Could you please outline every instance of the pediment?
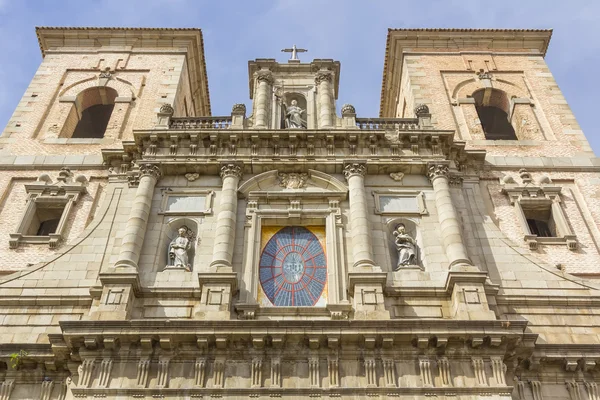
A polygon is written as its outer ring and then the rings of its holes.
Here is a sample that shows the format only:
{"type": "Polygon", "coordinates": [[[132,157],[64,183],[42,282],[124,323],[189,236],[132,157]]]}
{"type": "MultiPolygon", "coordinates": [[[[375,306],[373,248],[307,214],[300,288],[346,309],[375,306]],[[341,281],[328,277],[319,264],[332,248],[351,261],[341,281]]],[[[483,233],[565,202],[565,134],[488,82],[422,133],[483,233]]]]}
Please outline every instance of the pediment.
{"type": "Polygon", "coordinates": [[[308,170],[308,172],[282,172],[274,170],[256,175],[245,182],[240,186],[238,191],[241,198],[258,197],[270,197],[268,198],[281,197],[287,198],[296,197],[313,197],[317,196],[346,198],[348,190],[347,186],[343,182],[328,174],[314,170],[308,170]]]}

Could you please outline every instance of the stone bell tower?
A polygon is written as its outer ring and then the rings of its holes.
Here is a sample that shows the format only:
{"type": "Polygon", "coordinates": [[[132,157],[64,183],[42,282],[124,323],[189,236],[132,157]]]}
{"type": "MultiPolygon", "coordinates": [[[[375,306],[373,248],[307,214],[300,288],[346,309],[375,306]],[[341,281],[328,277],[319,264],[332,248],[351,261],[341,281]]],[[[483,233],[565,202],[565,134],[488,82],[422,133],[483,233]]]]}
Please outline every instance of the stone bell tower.
{"type": "Polygon", "coordinates": [[[309,63],[303,63],[296,59],[290,59],[287,64],[278,63],[275,59],[258,59],[249,62],[249,79],[250,97],[253,101],[253,127],[257,129],[286,129],[286,114],[293,101],[302,111],[300,115],[302,122],[298,129],[325,129],[335,127],[342,122],[335,115],[335,101],[338,95],[340,66],[340,62],[329,59],[316,59],[309,63]]]}

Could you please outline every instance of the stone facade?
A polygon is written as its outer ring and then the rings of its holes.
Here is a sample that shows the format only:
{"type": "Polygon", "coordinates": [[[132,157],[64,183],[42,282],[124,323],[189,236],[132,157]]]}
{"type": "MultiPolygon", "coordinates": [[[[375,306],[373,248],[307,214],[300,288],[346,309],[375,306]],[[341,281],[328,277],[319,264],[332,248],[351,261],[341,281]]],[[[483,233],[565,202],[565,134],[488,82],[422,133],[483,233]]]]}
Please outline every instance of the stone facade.
{"type": "Polygon", "coordinates": [[[356,398],[431,397],[595,400],[600,382],[600,244],[600,166],[543,60],[551,31],[487,30],[389,30],[380,118],[360,118],[349,103],[335,113],[340,76],[340,62],[259,59],[249,62],[250,116],[242,104],[234,105],[230,116],[211,117],[201,32],[191,29],[39,28],[37,32],[44,60],[0,140],[0,399],[145,398],[356,398]],[[76,138],[73,133],[87,107],[109,103],[113,108],[102,138],[76,138]],[[482,107],[502,109],[518,140],[489,140],[482,107]]]}

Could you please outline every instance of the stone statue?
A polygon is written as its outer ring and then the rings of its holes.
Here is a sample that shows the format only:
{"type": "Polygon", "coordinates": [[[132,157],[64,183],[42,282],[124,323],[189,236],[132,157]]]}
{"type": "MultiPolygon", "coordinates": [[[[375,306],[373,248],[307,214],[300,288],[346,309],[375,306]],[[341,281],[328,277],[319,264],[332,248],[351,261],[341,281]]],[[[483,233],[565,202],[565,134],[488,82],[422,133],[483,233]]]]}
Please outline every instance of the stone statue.
{"type": "Polygon", "coordinates": [[[395,242],[396,248],[398,252],[398,262],[395,270],[397,270],[404,266],[416,265],[416,241],[411,236],[406,233],[406,229],[404,224],[399,224],[396,228],[393,234],[395,238],[395,242]]]}
{"type": "Polygon", "coordinates": [[[302,115],[306,110],[300,108],[297,104],[297,100],[292,100],[290,106],[285,108],[285,124],[286,128],[291,129],[306,129],[307,125],[306,120],[302,119],[302,115]]]}
{"type": "Polygon", "coordinates": [[[168,266],[180,267],[181,268],[190,269],[188,253],[191,248],[191,242],[188,236],[188,229],[183,226],[178,229],[178,237],[172,240],[169,245],[168,256],[168,266]]]}

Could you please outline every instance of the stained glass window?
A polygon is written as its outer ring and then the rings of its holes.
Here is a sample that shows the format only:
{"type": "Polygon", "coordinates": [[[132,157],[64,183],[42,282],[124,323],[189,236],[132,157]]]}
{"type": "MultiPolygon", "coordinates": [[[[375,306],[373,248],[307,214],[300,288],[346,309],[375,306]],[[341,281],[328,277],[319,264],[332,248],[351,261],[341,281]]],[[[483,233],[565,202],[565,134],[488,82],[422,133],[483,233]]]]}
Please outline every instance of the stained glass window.
{"type": "Polygon", "coordinates": [[[327,274],[326,257],[322,245],[314,233],[304,227],[289,226],[281,229],[274,234],[266,244],[261,254],[259,268],[259,277],[263,291],[272,304],[276,306],[314,306],[321,297],[326,284],[327,274]]]}

